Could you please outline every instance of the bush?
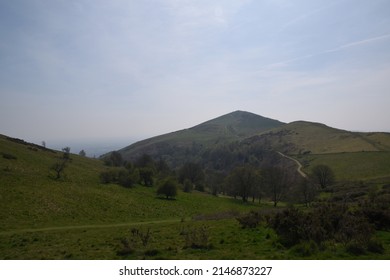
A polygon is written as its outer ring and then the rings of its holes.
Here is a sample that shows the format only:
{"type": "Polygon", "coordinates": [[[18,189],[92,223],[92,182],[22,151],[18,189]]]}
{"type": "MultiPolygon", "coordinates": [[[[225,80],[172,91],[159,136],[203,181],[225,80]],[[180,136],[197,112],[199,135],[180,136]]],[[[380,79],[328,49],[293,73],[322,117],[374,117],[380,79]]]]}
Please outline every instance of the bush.
{"type": "Polygon", "coordinates": [[[7,153],[1,153],[4,159],[12,160],[16,160],[17,158],[17,157],[11,154],[7,153]]]}
{"type": "Polygon", "coordinates": [[[117,249],[117,255],[120,256],[127,256],[133,254],[135,251],[133,244],[130,243],[128,239],[124,238],[122,239],[121,240],[121,247],[118,251],[117,249]]]}
{"type": "Polygon", "coordinates": [[[107,170],[102,172],[99,174],[100,180],[103,184],[107,184],[116,182],[117,175],[117,171],[115,170],[107,170]]]}
{"type": "Polygon", "coordinates": [[[385,196],[375,197],[374,201],[366,201],[361,204],[361,210],[362,214],[367,218],[369,222],[373,224],[377,230],[390,230],[390,201],[389,197],[385,196]]]}
{"type": "Polygon", "coordinates": [[[100,181],[104,184],[115,183],[127,188],[133,187],[139,180],[139,176],[137,172],[139,171],[135,170],[128,170],[124,168],[112,168],[114,169],[109,169],[100,173],[99,178],[100,176],[100,181]]]}
{"type": "Polygon", "coordinates": [[[166,197],[166,199],[172,198],[176,197],[177,193],[177,182],[172,178],[168,178],[161,184],[157,190],[157,195],[162,195],[166,197]]]}
{"type": "Polygon", "coordinates": [[[308,240],[310,241],[305,241],[300,243],[291,248],[292,253],[298,256],[304,257],[308,257],[318,252],[318,247],[316,243],[312,240],[308,240]]]}
{"type": "Polygon", "coordinates": [[[365,246],[370,241],[371,237],[374,232],[374,228],[373,227],[364,216],[359,215],[356,213],[347,212],[342,218],[338,230],[336,234],[336,240],[341,242],[345,244],[351,243],[351,242],[357,245],[365,246]]]}
{"type": "Polygon", "coordinates": [[[285,246],[290,247],[299,243],[304,237],[304,223],[306,219],[304,213],[295,208],[289,208],[280,213],[277,213],[274,217],[269,220],[271,227],[275,230],[279,237],[280,242],[285,246]]]}
{"type": "Polygon", "coordinates": [[[333,204],[324,204],[307,213],[305,213],[294,208],[290,208],[282,212],[275,215],[268,220],[268,224],[273,228],[278,235],[280,242],[287,247],[291,247],[302,242],[314,242],[318,245],[324,244],[329,241],[339,242],[347,246],[349,251],[354,252],[359,252],[358,247],[363,249],[367,247],[371,239],[374,232],[374,227],[369,222],[367,218],[359,212],[354,212],[350,211],[341,205],[333,204]]]}
{"type": "Polygon", "coordinates": [[[370,252],[378,254],[383,254],[385,251],[385,249],[383,245],[380,241],[373,239],[372,239],[368,242],[367,246],[367,250],[370,252]]]}
{"type": "Polygon", "coordinates": [[[146,251],[145,251],[144,255],[149,257],[153,257],[159,254],[160,252],[159,250],[155,249],[151,249],[146,251]]]}
{"type": "Polygon", "coordinates": [[[365,249],[363,245],[359,243],[354,242],[350,242],[352,243],[347,244],[346,249],[347,252],[354,255],[361,255],[365,254],[365,249]]]}
{"type": "Polygon", "coordinates": [[[184,237],[185,244],[184,249],[188,248],[197,249],[210,249],[213,247],[212,246],[209,242],[209,231],[207,227],[206,226],[202,226],[200,227],[184,230],[180,233],[185,236],[184,237]]]}
{"type": "Polygon", "coordinates": [[[262,218],[258,212],[251,211],[249,214],[236,218],[237,220],[240,224],[242,228],[256,228],[263,219],[262,218]]]}

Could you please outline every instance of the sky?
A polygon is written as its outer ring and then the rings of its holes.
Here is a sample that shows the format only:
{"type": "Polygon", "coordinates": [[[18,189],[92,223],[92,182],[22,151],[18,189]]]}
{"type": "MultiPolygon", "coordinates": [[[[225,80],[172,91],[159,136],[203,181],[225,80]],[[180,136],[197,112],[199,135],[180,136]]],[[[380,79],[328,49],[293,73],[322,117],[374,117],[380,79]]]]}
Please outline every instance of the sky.
{"type": "Polygon", "coordinates": [[[46,0],[0,0],[0,133],[38,143],[90,141],[115,141],[125,143],[189,127],[236,110],[243,110],[285,122],[304,120],[324,123],[330,126],[355,131],[390,131],[390,1],[386,0],[192,0],[46,0]]]}

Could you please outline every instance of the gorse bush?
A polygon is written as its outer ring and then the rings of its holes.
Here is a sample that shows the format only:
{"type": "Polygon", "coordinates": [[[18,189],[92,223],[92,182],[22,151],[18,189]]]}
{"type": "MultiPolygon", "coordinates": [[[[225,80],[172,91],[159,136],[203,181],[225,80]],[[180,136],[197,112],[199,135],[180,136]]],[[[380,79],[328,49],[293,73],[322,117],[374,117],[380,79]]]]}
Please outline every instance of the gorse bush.
{"type": "Polygon", "coordinates": [[[263,219],[259,212],[257,212],[251,211],[249,214],[236,218],[237,220],[240,224],[242,228],[256,228],[263,219]]]}
{"type": "Polygon", "coordinates": [[[197,249],[211,249],[212,247],[210,243],[209,245],[209,236],[210,238],[209,229],[205,226],[199,226],[201,227],[188,228],[184,230],[181,231],[181,235],[185,236],[184,237],[184,242],[185,244],[184,249],[188,248],[197,249]]]}
{"type": "MultiPolygon", "coordinates": [[[[289,248],[298,244],[314,242],[319,246],[331,241],[343,244],[351,254],[359,254],[369,248],[374,251],[381,252],[381,245],[372,241],[374,231],[374,227],[365,216],[361,214],[361,211],[352,211],[348,209],[343,205],[326,203],[315,208],[309,212],[304,212],[296,208],[290,208],[276,214],[268,220],[268,225],[273,228],[278,235],[280,243],[289,248]]],[[[302,245],[297,249],[301,250],[302,255],[306,255],[305,250],[311,251],[309,247],[302,245]]]]}

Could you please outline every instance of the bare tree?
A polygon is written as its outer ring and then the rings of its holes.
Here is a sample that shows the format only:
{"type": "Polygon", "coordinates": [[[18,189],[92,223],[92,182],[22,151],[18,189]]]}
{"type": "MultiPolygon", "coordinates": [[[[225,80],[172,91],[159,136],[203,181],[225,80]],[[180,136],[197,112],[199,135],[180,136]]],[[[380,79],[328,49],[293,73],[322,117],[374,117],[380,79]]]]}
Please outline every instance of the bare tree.
{"type": "Polygon", "coordinates": [[[262,173],[265,186],[267,191],[270,196],[273,202],[275,208],[285,195],[293,181],[291,175],[287,169],[279,167],[267,167],[269,168],[264,168],[262,173]]]}
{"type": "Polygon", "coordinates": [[[333,170],[328,166],[324,164],[320,164],[315,166],[314,166],[312,170],[312,173],[314,177],[318,183],[322,188],[326,188],[328,186],[333,184],[335,180],[335,176],[333,170]]]}
{"type": "Polygon", "coordinates": [[[309,207],[311,203],[315,198],[316,197],[318,192],[316,186],[306,178],[302,178],[298,186],[298,190],[300,194],[302,200],[300,200],[304,203],[306,207],[309,207]]]}
{"type": "Polygon", "coordinates": [[[67,160],[61,159],[51,166],[51,171],[52,169],[55,173],[55,178],[56,180],[60,179],[63,174],[65,167],[66,169],[67,164],[67,160]]]}
{"type": "Polygon", "coordinates": [[[57,162],[53,164],[50,168],[50,170],[54,171],[55,175],[54,179],[58,180],[59,179],[62,177],[63,177],[64,171],[68,164],[71,160],[70,155],[70,148],[68,147],[66,147],[62,149],[63,153],[62,157],[58,158],[57,162]]]}

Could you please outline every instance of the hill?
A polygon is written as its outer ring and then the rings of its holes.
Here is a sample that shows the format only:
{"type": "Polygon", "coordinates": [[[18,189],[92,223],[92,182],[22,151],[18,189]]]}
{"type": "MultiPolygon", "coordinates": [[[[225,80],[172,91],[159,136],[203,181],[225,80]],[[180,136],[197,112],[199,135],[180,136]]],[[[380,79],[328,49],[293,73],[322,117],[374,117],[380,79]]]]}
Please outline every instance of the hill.
{"type": "Polygon", "coordinates": [[[385,184],[390,176],[389,158],[390,146],[390,133],[380,132],[372,132],[368,133],[347,131],[330,127],[324,124],[305,121],[295,121],[288,124],[246,112],[237,111],[211,120],[190,128],[144,140],[124,148],[119,151],[126,160],[133,161],[145,153],[157,160],[163,159],[172,168],[179,168],[187,162],[195,162],[201,165],[206,172],[206,181],[215,182],[215,176],[222,178],[228,174],[235,166],[249,163],[260,168],[272,165],[282,165],[292,171],[296,168],[294,161],[289,160],[285,157],[281,157],[278,151],[296,158],[304,167],[305,172],[310,173],[312,167],[317,164],[329,164],[335,171],[339,180],[382,180],[385,184]]]}
{"type": "Polygon", "coordinates": [[[119,150],[125,160],[134,160],[143,154],[147,154],[157,159],[163,159],[173,167],[181,166],[185,161],[197,160],[205,150],[211,149],[237,141],[240,141],[246,138],[277,127],[284,125],[284,123],[257,115],[252,113],[241,111],[236,111],[205,122],[193,127],[151,138],[138,142],[119,150]]]}
{"type": "Polygon", "coordinates": [[[288,154],[323,154],[347,152],[378,151],[390,151],[390,133],[384,133],[380,132],[372,133],[367,133],[353,132],[332,128],[320,123],[316,123],[304,121],[296,121],[260,134],[250,138],[246,139],[246,143],[255,143],[257,142],[288,154]]]}

